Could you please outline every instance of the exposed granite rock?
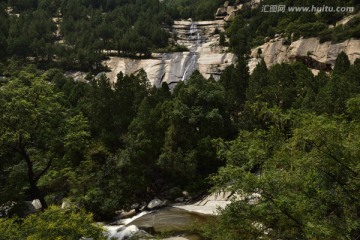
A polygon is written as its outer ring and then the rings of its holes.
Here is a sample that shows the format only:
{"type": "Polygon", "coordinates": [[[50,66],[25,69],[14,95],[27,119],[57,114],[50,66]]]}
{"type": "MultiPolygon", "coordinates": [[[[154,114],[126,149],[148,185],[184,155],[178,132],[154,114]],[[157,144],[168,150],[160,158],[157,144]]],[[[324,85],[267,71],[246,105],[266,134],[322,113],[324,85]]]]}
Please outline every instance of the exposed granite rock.
{"type": "Polygon", "coordinates": [[[329,42],[320,43],[319,38],[312,38],[302,39],[295,41],[289,45],[285,45],[283,37],[273,40],[253,49],[252,48],[251,57],[249,64],[250,71],[251,73],[259,61],[258,56],[258,49],[260,48],[262,53],[261,55],[264,59],[268,67],[270,67],[276,64],[295,61],[302,61],[311,69],[330,71],[334,67],[335,61],[339,53],[343,51],[347,54],[351,63],[354,63],[355,59],[360,58],[360,39],[350,39],[341,43],[336,43],[336,44],[329,42]]]}
{"type": "Polygon", "coordinates": [[[227,48],[219,46],[219,34],[214,34],[215,30],[224,31],[224,26],[225,22],[222,20],[193,22],[190,20],[184,20],[180,21],[176,21],[172,28],[177,36],[177,44],[185,46],[191,50],[187,52],[163,53],[159,54],[152,54],[152,59],[134,59],[119,57],[112,57],[104,63],[112,70],[106,74],[112,82],[116,82],[116,76],[120,71],[126,74],[135,74],[142,68],[147,74],[148,78],[152,85],[160,86],[162,82],[167,82],[172,87],[174,83],[185,80],[190,76],[193,71],[197,69],[206,78],[212,76],[216,79],[218,79],[222,71],[228,66],[236,62],[236,56],[231,53],[227,53],[227,48]]]}
{"type": "Polygon", "coordinates": [[[158,199],[154,199],[148,203],[147,208],[150,210],[152,210],[164,207],[168,205],[168,201],[166,200],[163,201],[158,199]]]}
{"type": "Polygon", "coordinates": [[[204,198],[197,202],[193,204],[181,205],[175,205],[172,207],[178,208],[192,212],[200,213],[204,214],[213,215],[217,215],[218,213],[218,208],[224,208],[229,204],[231,203],[231,199],[234,197],[236,198],[237,196],[230,192],[216,192],[218,193],[213,193],[204,197],[204,198]]]}
{"type": "Polygon", "coordinates": [[[349,23],[351,20],[357,17],[360,17],[360,13],[357,13],[357,14],[346,16],[344,18],[337,22],[335,26],[345,25],[349,23]]]}
{"type": "Polygon", "coordinates": [[[227,15],[228,15],[227,10],[227,8],[225,7],[220,7],[222,8],[218,8],[215,14],[216,17],[223,17],[227,15]]]}

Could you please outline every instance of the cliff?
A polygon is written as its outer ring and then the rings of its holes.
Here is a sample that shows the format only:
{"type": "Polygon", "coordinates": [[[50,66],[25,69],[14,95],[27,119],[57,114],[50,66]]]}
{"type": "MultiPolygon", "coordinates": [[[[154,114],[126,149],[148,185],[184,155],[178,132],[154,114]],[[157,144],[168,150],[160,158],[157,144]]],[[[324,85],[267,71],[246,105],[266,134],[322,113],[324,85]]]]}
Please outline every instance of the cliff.
{"type": "Polygon", "coordinates": [[[260,60],[260,57],[264,58],[268,68],[276,64],[295,61],[301,61],[316,73],[318,70],[331,71],[333,68],[338,54],[344,51],[348,56],[351,63],[354,63],[355,59],[360,58],[360,39],[350,39],[341,43],[334,43],[328,42],[320,43],[319,38],[313,38],[301,39],[293,42],[289,45],[286,45],[283,38],[280,37],[270,41],[258,47],[252,49],[251,54],[251,58],[249,62],[250,71],[252,72],[255,67],[260,60]],[[259,49],[261,49],[261,54],[259,55],[259,49]]]}
{"type": "Polygon", "coordinates": [[[193,71],[198,70],[206,78],[212,76],[217,79],[226,66],[233,64],[236,60],[235,54],[227,52],[227,48],[219,46],[219,31],[223,31],[225,22],[223,20],[209,21],[202,21],[194,22],[190,20],[184,20],[180,21],[176,21],[172,27],[172,31],[176,37],[175,41],[179,45],[184,45],[190,50],[186,52],[162,53],[154,53],[150,59],[134,59],[119,57],[112,57],[104,63],[112,70],[107,75],[112,82],[116,81],[116,76],[120,71],[126,74],[131,74],[135,73],[143,68],[147,74],[148,78],[153,85],[158,86],[163,82],[167,82],[171,86],[177,82],[186,80],[190,76],[193,71]]]}

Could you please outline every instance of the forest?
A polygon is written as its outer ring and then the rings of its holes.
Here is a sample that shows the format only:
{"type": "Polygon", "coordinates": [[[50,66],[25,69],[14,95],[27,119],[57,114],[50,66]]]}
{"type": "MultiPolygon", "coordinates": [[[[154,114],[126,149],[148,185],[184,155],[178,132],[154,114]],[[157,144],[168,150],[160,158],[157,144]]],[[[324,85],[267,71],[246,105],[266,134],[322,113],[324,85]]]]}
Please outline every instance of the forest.
{"type": "Polygon", "coordinates": [[[203,19],[213,18],[213,13],[222,1],[210,1],[204,0],[192,1],[168,0],[162,4],[157,0],[139,0],[135,1],[125,0],[11,0],[0,2],[0,58],[35,59],[36,64],[42,69],[59,68],[66,70],[79,70],[89,72],[100,72],[107,69],[100,63],[107,56],[113,54],[121,56],[140,57],[150,57],[151,52],[158,51],[166,47],[170,44],[168,40],[170,36],[165,29],[170,28],[174,19],[186,18],[203,19]]]}
{"type": "MultiPolygon", "coordinates": [[[[210,190],[227,190],[246,197],[242,200],[235,200],[209,223],[196,230],[206,239],[225,240],[252,239],[314,239],[357,240],[360,235],[360,58],[351,64],[347,55],[343,51],[337,58],[332,72],[321,72],[316,76],[301,62],[278,64],[268,69],[263,59],[250,76],[247,60],[248,51],[262,39],[279,31],[306,36],[316,36],[334,41],[351,38],[359,38],[359,19],[342,29],[327,30],[320,24],[331,24],[339,18],[324,14],[311,16],[312,20],[305,15],[281,15],[267,18],[256,9],[243,12],[226,30],[230,49],[239,55],[237,63],[226,68],[217,82],[212,78],[206,79],[197,71],[185,82],[179,82],[171,92],[166,82],[159,88],[151,86],[144,71],[131,76],[118,73],[116,83],[112,83],[103,75],[96,79],[93,74],[106,70],[101,61],[109,54],[138,58],[147,57],[156,49],[167,47],[169,35],[164,27],[171,27],[172,21],[179,18],[212,19],[216,8],[225,1],[210,1],[166,0],[162,3],[155,0],[8,0],[0,4],[0,240],[32,239],[36,240],[93,238],[103,240],[102,230],[94,221],[112,221],[116,210],[129,208],[133,203],[151,200],[156,197],[173,201],[184,189],[192,195],[203,194],[210,190]],[[44,211],[24,217],[25,201],[39,199],[44,211]],[[89,73],[86,81],[75,81],[63,73],[68,70],[81,70],[89,73]],[[64,199],[80,207],[74,211],[58,209],[64,199]],[[16,203],[10,210],[5,212],[6,206],[16,203]],[[302,26],[310,32],[302,31],[302,26]]],[[[291,2],[270,0],[266,3],[291,2]]]]}

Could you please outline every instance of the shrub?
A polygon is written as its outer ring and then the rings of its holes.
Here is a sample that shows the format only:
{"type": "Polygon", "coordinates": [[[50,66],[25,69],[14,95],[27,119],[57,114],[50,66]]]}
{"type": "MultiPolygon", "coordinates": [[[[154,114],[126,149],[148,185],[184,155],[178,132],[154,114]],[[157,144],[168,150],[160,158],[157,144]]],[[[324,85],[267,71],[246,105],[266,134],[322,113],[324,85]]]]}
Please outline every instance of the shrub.
{"type": "Polygon", "coordinates": [[[82,210],[76,210],[78,211],[60,209],[59,207],[51,206],[50,208],[43,212],[31,215],[22,220],[17,218],[4,219],[0,219],[0,240],[24,239],[31,240],[46,240],[50,239],[63,240],[75,240],[83,237],[92,238],[95,240],[105,239],[102,228],[94,223],[92,219],[92,214],[87,213],[82,210]]]}

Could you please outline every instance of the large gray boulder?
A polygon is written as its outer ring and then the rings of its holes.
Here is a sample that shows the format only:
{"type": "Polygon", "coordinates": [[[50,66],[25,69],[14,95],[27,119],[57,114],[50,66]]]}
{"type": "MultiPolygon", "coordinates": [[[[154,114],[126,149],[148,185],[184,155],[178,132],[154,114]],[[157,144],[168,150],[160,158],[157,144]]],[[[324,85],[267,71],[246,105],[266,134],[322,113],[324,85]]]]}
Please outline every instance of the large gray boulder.
{"type": "Polygon", "coordinates": [[[156,199],[151,200],[148,204],[147,207],[150,210],[152,210],[167,206],[168,205],[168,201],[166,200],[162,201],[162,200],[156,198],[156,199]]]}

